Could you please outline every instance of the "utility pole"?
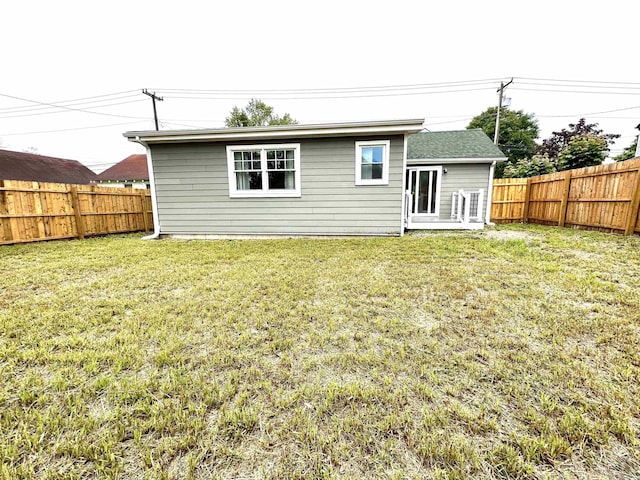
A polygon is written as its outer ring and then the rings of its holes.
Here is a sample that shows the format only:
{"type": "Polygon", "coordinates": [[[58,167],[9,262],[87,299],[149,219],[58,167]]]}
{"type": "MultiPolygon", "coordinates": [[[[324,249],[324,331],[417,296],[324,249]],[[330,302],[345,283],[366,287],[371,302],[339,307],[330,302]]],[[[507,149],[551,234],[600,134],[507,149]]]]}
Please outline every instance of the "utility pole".
{"type": "Polygon", "coordinates": [[[143,88],[142,93],[151,97],[153,105],[153,112],[154,114],[155,128],[157,132],[159,129],[158,125],[158,121],[156,107],[156,100],[160,101],[164,101],[162,97],[158,97],[155,93],[150,93],[146,90],[148,89],[144,89],[143,88]]]}
{"type": "Polygon", "coordinates": [[[503,101],[503,95],[505,88],[513,82],[513,77],[506,85],[501,81],[500,88],[496,91],[499,92],[499,100],[496,120],[494,140],[494,144],[496,145],[498,144],[499,136],[500,117],[503,101]]]}

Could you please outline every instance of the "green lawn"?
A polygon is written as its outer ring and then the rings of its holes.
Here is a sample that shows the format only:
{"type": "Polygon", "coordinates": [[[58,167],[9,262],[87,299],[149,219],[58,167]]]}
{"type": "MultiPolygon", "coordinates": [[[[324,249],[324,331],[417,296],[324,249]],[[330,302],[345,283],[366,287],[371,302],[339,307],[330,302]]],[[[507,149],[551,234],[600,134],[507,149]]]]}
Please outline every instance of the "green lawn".
{"type": "Polygon", "coordinates": [[[0,478],[247,479],[385,478],[390,479],[639,478],[640,464],[640,238],[529,226],[503,226],[483,232],[437,233],[394,238],[143,242],[137,235],[0,247],[0,478]]]}

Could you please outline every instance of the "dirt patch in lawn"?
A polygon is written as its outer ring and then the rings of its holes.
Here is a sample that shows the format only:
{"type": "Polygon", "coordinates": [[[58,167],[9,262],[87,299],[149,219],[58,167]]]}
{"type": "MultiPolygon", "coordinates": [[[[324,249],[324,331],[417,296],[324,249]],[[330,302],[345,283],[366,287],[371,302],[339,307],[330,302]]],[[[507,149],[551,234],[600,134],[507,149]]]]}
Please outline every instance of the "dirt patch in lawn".
{"type": "Polygon", "coordinates": [[[484,236],[489,239],[494,240],[501,240],[505,241],[512,240],[523,240],[528,242],[533,240],[537,240],[541,238],[541,235],[532,232],[509,230],[488,230],[484,232],[484,236]]]}

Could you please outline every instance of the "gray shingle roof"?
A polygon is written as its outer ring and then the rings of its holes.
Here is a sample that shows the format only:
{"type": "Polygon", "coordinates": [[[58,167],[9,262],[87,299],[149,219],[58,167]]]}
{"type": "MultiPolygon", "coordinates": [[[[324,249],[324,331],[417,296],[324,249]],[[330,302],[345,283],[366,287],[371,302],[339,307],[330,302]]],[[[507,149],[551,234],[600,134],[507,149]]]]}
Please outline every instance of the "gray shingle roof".
{"type": "Polygon", "coordinates": [[[499,160],[506,159],[504,154],[481,129],[471,129],[467,130],[432,132],[421,132],[408,137],[408,159],[478,159],[482,158],[499,160]]]}

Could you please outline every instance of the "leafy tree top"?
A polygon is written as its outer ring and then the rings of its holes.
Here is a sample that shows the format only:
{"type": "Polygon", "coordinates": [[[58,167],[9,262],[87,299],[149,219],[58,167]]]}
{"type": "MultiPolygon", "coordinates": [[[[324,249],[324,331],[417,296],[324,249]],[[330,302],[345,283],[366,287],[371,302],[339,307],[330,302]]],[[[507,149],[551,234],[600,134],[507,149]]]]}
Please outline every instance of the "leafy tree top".
{"type": "Polygon", "coordinates": [[[629,146],[625,148],[623,152],[612,158],[617,162],[627,160],[635,157],[638,141],[638,137],[636,137],[629,146]]]}
{"type": "Polygon", "coordinates": [[[282,117],[274,113],[274,108],[257,99],[251,99],[248,103],[246,107],[241,109],[236,106],[232,109],[229,116],[225,118],[225,126],[228,127],[268,126],[273,125],[291,125],[299,123],[286,112],[282,117]]]}
{"type": "Polygon", "coordinates": [[[607,139],[602,135],[596,134],[585,134],[577,136],[573,136],[565,147],[559,153],[557,165],[559,171],[598,165],[602,164],[606,157],[609,150],[608,149],[607,139]]]}
{"type": "MultiPolygon", "coordinates": [[[[539,135],[539,130],[538,123],[533,114],[524,113],[522,110],[516,111],[503,107],[500,114],[500,130],[498,146],[505,154],[511,163],[520,159],[531,157],[535,151],[536,146],[535,140],[539,135]]],[[[490,107],[484,112],[472,119],[467,128],[480,128],[492,139],[495,135],[495,127],[498,107],[490,107]]]]}
{"type": "Polygon", "coordinates": [[[587,124],[585,118],[581,118],[578,122],[569,124],[569,129],[563,129],[558,132],[552,132],[552,135],[547,139],[543,140],[542,144],[537,149],[536,153],[541,154],[546,154],[553,159],[557,159],[564,148],[568,146],[572,138],[578,136],[593,135],[601,137],[605,140],[605,146],[608,152],[608,147],[621,135],[617,134],[603,134],[603,130],[597,128],[598,123],[587,124]]]}

